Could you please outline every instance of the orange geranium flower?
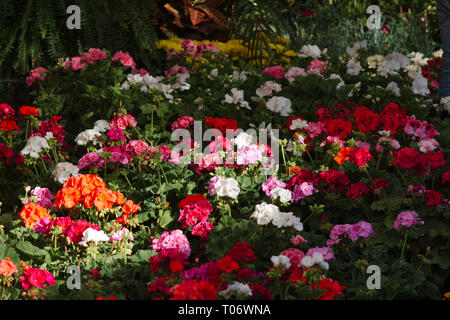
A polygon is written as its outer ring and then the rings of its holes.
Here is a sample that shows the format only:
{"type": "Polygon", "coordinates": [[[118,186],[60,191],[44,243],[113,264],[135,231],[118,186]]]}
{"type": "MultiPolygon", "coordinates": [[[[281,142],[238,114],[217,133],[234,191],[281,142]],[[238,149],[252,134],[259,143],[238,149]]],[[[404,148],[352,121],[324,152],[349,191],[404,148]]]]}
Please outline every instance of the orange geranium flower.
{"type": "Polygon", "coordinates": [[[24,271],[30,268],[31,268],[31,266],[27,264],[22,260],[21,259],[21,264],[20,268],[24,269],[22,270],[24,271]]]}
{"type": "Polygon", "coordinates": [[[21,217],[27,228],[33,228],[37,223],[40,219],[47,218],[51,220],[52,219],[51,215],[47,212],[47,209],[33,202],[29,202],[31,203],[26,204],[23,208],[19,213],[20,218],[21,217]]]}
{"type": "Polygon", "coordinates": [[[126,213],[121,216],[122,217],[116,218],[116,222],[123,225],[127,223],[129,218],[129,214],[127,213],[126,213]]]}
{"type": "Polygon", "coordinates": [[[350,159],[351,148],[345,147],[341,147],[341,148],[338,152],[336,157],[334,157],[334,160],[340,165],[341,165],[346,161],[350,159]]]}
{"type": "Polygon", "coordinates": [[[137,212],[141,207],[142,206],[133,203],[133,200],[127,200],[125,204],[125,205],[122,206],[122,212],[126,214],[129,214],[137,212]]]}
{"type": "Polygon", "coordinates": [[[96,207],[98,210],[111,209],[113,205],[116,201],[116,197],[112,190],[107,189],[109,188],[105,188],[101,187],[103,188],[97,188],[95,192],[95,196],[94,203],[96,207]]]}
{"type": "Polygon", "coordinates": [[[106,184],[101,178],[97,176],[92,174],[86,175],[79,175],[71,177],[64,184],[63,188],[69,188],[71,187],[75,188],[79,191],[81,196],[85,196],[91,193],[98,188],[106,188],[106,184]]]}
{"type": "Polygon", "coordinates": [[[293,166],[295,167],[290,167],[288,171],[286,173],[292,174],[290,173],[296,173],[300,172],[301,168],[298,166],[293,166]]]}
{"type": "Polygon", "coordinates": [[[64,188],[63,186],[63,189],[59,190],[55,196],[55,206],[60,207],[62,206],[69,209],[74,207],[79,203],[80,193],[75,187],[70,187],[64,188]]]}
{"type": "Polygon", "coordinates": [[[0,261],[0,275],[2,275],[6,277],[10,277],[13,274],[18,272],[17,266],[10,258],[6,258],[0,261]]]}
{"type": "Polygon", "coordinates": [[[116,197],[116,204],[120,205],[124,205],[126,202],[126,200],[122,193],[121,194],[120,190],[118,190],[113,192],[116,197]]]}

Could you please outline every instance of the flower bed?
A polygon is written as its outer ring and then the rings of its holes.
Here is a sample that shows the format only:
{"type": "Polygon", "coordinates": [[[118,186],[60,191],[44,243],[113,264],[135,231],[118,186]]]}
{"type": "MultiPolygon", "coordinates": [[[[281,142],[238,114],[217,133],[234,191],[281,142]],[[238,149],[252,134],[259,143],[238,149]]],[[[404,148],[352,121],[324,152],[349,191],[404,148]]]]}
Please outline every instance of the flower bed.
{"type": "Polygon", "coordinates": [[[227,55],[212,44],[197,44],[187,39],[167,53],[168,68],[161,77],[139,68],[127,52],[111,54],[95,48],[78,57],[62,60],[54,67],[33,69],[26,82],[35,89],[35,106],[23,106],[17,114],[7,103],[0,106],[0,158],[3,208],[0,217],[0,276],[3,298],[142,299],[363,299],[441,298],[448,286],[449,246],[449,134],[448,107],[437,100],[439,51],[430,60],[417,53],[406,56],[398,53],[382,56],[369,53],[364,42],[355,43],[339,61],[331,61],[324,50],[310,44],[285,61],[290,65],[247,66],[229,50],[227,55]],[[368,266],[377,266],[381,272],[378,291],[369,285],[368,266]],[[79,270],[79,283],[67,281],[69,267],[79,270]]]}

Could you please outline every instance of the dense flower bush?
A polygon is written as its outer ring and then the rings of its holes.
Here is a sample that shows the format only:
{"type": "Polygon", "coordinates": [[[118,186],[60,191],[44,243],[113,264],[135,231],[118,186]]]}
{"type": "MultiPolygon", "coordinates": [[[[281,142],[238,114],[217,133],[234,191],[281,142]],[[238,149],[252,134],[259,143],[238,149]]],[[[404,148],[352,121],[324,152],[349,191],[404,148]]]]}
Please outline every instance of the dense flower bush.
{"type": "Polygon", "coordinates": [[[346,49],[348,53],[333,62],[324,49],[307,44],[298,52],[284,53],[290,57],[262,67],[246,66],[232,50],[245,50],[241,44],[196,43],[189,40],[172,39],[158,44],[167,50],[167,68],[162,76],[138,68],[130,55],[121,51],[113,54],[94,48],[78,57],[62,59],[57,66],[33,70],[27,80],[36,90],[35,106],[23,106],[17,115],[8,104],[0,104],[0,153],[1,179],[12,183],[1,192],[5,199],[0,217],[0,282],[3,288],[2,298],[142,299],[350,299],[441,298],[448,286],[449,248],[449,110],[438,102],[436,72],[440,53],[427,60],[417,53],[407,56],[396,52],[383,56],[370,52],[363,40],[346,49]],[[368,289],[366,269],[373,264],[381,269],[381,290],[368,289]],[[72,290],[66,286],[68,266],[80,267],[82,289],[72,290]],[[63,101],[69,105],[77,109],[60,109],[63,101]],[[73,98],[81,92],[86,93],[80,101],[73,98]]]}

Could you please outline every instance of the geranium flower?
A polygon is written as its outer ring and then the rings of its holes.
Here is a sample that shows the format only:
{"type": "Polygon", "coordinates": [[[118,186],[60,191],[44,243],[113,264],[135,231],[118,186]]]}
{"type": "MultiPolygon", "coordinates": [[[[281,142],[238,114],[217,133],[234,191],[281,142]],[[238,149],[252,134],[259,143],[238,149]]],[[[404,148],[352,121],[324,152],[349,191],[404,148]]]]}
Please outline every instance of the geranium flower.
{"type": "Polygon", "coordinates": [[[52,219],[51,215],[47,212],[47,209],[33,202],[28,203],[24,205],[24,206],[20,212],[18,213],[27,228],[33,228],[38,222],[40,220],[44,218],[52,219]]]}

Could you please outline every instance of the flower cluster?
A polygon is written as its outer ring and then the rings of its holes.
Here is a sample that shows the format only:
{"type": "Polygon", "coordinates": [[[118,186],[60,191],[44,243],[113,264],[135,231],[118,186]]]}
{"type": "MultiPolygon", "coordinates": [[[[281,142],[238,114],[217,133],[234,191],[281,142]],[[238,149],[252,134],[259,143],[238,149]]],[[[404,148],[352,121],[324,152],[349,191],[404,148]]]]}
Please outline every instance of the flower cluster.
{"type": "Polygon", "coordinates": [[[330,234],[330,238],[327,242],[327,246],[331,246],[338,243],[346,236],[353,242],[354,242],[360,238],[368,238],[373,232],[371,224],[365,221],[361,221],[355,224],[347,224],[335,225],[331,230],[330,234]]]}
{"type": "Polygon", "coordinates": [[[271,223],[279,228],[284,227],[292,227],[298,231],[303,231],[303,225],[300,221],[300,218],[296,217],[292,212],[280,212],[278,207],[272,204],[268,204],[264,202],[255,206],[255,210],[251,216],[259,225],[267,225],[271,223]]]}
{"type": "Polygon", "coordinates": [[[48,285],[52,286],[56,284],[56,282],[52,274],[46,270],[37,268],[30,268],[25,268],[23,275],[19,277],[23,290],[27,291],[31,288],[35,287],[36,288],[42,288],[46,289],[48,285]]]}
{"type": "MultiPolygon", "coordinates": [[[[413,226],[420,222],[420,219],[418,213],[413,211],[402,211],[396,218],[396,220],[393,225],[394,228],[398,229],[400,226],[409,227],[413,226]]],[[[423,225],[423,221],[421,221],[422,223],[423,225]]]]}
{"type": "Polygon", "coordinates": [[[213,210],[212,206],[203,194],[197,194],[193,195],[189,195],[185,198],[179,203],[180,215],[178,221],[182,223],[184,229],[192,225],[192,234],[199,236],[204,239],[208,239],[208,234],[214,227],[208,220],[209,215],[213,210]]]}
{"type": "Polygon", "coordinates": [[[55,197],[55,206],[59,208],[63,207],[69,209],[79,205],[77,204],[83,205],[84,209],[89,209],[94,207],[98,210],[113,209],[111,208],[115,205],[121,206],[122,216],[116,219],[120,224],[126,224],[130,214],[136,213],[140,209],[140,205],[134,204],[132,200],[126,200],[120,191],[112,191],[106,187],[106,183],[102,179],[95,175],[76,175],[78,176],[71,177],[65,182],[62,189],[58,191],[55,197]]]}

